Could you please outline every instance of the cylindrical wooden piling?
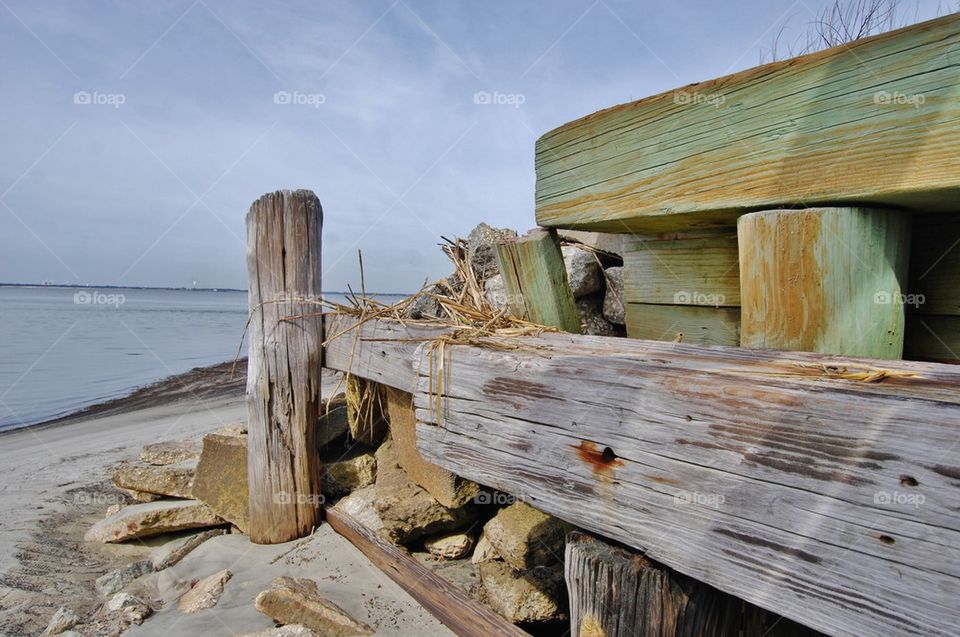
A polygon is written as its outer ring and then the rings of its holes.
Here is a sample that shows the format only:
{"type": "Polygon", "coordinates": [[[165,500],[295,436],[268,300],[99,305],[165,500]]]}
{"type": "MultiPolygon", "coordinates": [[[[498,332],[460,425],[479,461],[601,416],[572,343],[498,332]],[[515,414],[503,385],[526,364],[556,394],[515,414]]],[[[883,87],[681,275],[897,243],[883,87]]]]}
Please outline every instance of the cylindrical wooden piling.
{"type": "Polygon", "coordinates": [[[893,359],[902,357],[904,337],[904,304],[909,254],[911,221],[907,213],[892,210],[857,208],[817,208],[797,210],[770,210],[743,215],[738,221],[741,292],[741,345],[745,347],[803,351],[893,359]]]}
{"type": "Polygon", "coordinates": [[[247,401],[249,415],[248,430],[249,536],[254,543],[283,543],[309,534],[320,521],[320,465],[315,443],[315,427],[321,411],[322,321],[318,303],[321,293],[321,246],[322,210],[318,198],[309,190],[267,193],[253,204],[247,216],[250,319],[247,401]]]}

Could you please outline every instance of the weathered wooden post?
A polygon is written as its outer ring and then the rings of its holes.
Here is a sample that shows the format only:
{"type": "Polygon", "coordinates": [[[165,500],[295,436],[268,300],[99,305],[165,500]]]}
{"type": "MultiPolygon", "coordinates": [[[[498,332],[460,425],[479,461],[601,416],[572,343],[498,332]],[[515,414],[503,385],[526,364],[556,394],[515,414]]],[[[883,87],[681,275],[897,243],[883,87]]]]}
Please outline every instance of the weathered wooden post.
{"type": "Polygon", "coordinates": [[[249,416],[248,430],[249,536],[253,542],[267,544],[289,541],[310,534],[320,520],[320,464],[315,443],[315,427],[321,412],[322,324],[319,301],[321,293],[321,248],[322,210],[318,198],[309,190],[270,192],[254,202],[247,216],[250,320],[247,401],[249,416]]]}
{"type": "Polygon", "coordinates": [[[896,210],[854,208],[813,208],[763,211],[743,215],[738,221],[741,292],[741,345],[745,347],[805,351],[854,356],[895,359],[902,357],[904,338],[904,294],[907,278],[911,225],[910,214],[896,210]]]}

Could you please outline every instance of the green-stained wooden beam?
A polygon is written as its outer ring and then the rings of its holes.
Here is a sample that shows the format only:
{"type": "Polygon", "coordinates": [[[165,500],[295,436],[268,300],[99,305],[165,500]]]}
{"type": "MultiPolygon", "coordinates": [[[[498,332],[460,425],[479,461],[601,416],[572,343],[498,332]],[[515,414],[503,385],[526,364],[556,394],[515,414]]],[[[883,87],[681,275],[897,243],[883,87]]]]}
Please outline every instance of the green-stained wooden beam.
{"type": "Polygon", "coordinates": [[[887,205],[931,212],[955,212],[960,197],[960,117],[960,13],[815,53],[755,68],[597,112],[545,134],[536,144],[536,214],[540,226],[611,232],[658,232],[731,225],[744,212],[783,207],[855,204],[887,205]]]}
{"type": "Polygon", "coordinates": [[[638,303],[626,303],[626,327],[628,338],[680,342],[701,345],[715,345],[738,346],[740,342],[740,309],[736,307],[715,307],[692,305],[665,305],[638,303]]]}
{"type": "Polygon", "coordinates": [[[581,326],[574,298],[568,282],[559,242],[556,232],[536,228],[520,238],[499,243],[496,247],[497,257],[503,277],[510,312],[515,318],[525,319],[537,324],[555,327],[567,332],[580,333],[581,326]]]}

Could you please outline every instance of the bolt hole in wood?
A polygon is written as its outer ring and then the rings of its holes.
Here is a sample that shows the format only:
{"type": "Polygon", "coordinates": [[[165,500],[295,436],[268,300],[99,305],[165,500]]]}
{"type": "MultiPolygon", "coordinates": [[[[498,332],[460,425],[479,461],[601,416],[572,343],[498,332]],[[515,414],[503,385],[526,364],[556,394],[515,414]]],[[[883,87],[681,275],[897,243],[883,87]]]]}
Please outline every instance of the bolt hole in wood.
{"type": "Polygon", "coordinates": [[[894,545],[896,540],[892,537],[888,535],[880,535],[878,538],[881,542],[887,545],[894,545]]]}
{"type": "Polygon", "coordinates": [[[601,450],[594,442],[584,440],[578,445],[570,445],[576,450],[578,457],[591,467],[594,474],[601,475],[606,475],[610,473],[612,469],[623,465],[623,463],[618,457],[611,447],[605,447],[601,450]]]}
{"type": "Polygon", "coordinates": [[[913,477],[908,475],[900,475],[900,484],[903,486],[915,487],[919,484],[917,480],[913,477]]]}

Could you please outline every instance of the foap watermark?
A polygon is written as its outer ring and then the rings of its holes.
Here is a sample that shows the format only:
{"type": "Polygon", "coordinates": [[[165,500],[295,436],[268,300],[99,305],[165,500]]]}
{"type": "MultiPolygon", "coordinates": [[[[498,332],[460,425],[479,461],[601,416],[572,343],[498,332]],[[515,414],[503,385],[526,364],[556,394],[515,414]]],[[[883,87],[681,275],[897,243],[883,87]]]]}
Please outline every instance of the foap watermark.
{"type": "Polygon", "coordinates": [[[705,493],[684,491],[680,491],[674,495],[674,504],[678,506],[693,505],[715,508],[722,506],[725,502],[725,495],[716,493],[705,493]]]}
{"type": "Polygon", "coordinates": [[[904,294],[900,292],[892,292],[881,290],[875,293],[874,298],[875,304],[882,305],[899,305],[910,306],[918,308],[925,303],[925,294],[904,294]]]}
{"type": "Polygon", "coordinates": [[[891,492],[885,491],[875,492],[874,499],[875,504],[885,506],[899,506],[903,507],[910,506],[918,508],[924,504],[926,499],[924,495],[920,493],[907,493],[896,491],[891,492]]]}
{"type": "Polygon", "coordinates": [[[73,503],[78,506],[109,506],[126,504],[126,499],[121,493],[94,493],[81,491],[73,494],[73,503]]]}
{"type": "Polygon", "coordinates": [[[126,302],[125,295],[121,293],[103,293],[97,290],[91,291],[81,290],[73,294],[74,305],[108,305],[118,308],[126,302]]]}
{"type": "Polygon", "coordinates": [[[77,105],[111,106],[117,109],[126,102],[126,96],[122,93],[104,93],[97,91],[90,92],[88,91],[79,91],[73,94],[73,103],[77,105]]]}
{"type": "Polygon", "coordinates": [[[716,293],[704,293],[696,291],[687,291],[684,290],[674,293],[674,303],[681,305],[689,305],[710,306],[719,307],[725,303],[725,295],[716,293]]]}
{"type": "Polygon", "coordinates": [[[273,94],[273,102],[277,105],[284,105],[307,106],[319,109],[326,101],[325,95],[320,93],[306,93],[298,91],[279,91],[273,94]]]}
{"type": "Polygon", "coordinates": [[[525,498],[498,491],[491,492],[485,491],[480,491],[473,499],[474,503],[480,505],[488,505],[507,506],[519,502],[526,502],[525,498]]]}
{"type": "Polygon", "coordinates": [[[498,91],[479,91],[473,94],[473,104],[480,105],[509,106],[518,108],[525,103],[526,99],[524,94],[516,93],[502,93],[498,91]]]}
{"type": "Polygon", "coordinates": [[[915,108],[920,108],[926,101],[925,95],[920,93],[916,94],[908,94],[897,91],[890,92],[886,91],[876,91],[873,96],[873,104],[882,105],[911,106],[915,108]]]}
{"type": "Polygon", "coordinates": [[[673,100],[675,104],[682,105],[694,105],[707,104],[719,108],[726,100],[725,95],[718,93],[704,93],[697,91],[678,91],[673,94],[673,100]]]}
{"type": "Polygon", "coordinates": [[[291,504],[320,506],[324,504],[327,498],[322,494],[290,493],[283,491],[274,494],[274,501],[276,504],[285,505],[291,504]]]}

